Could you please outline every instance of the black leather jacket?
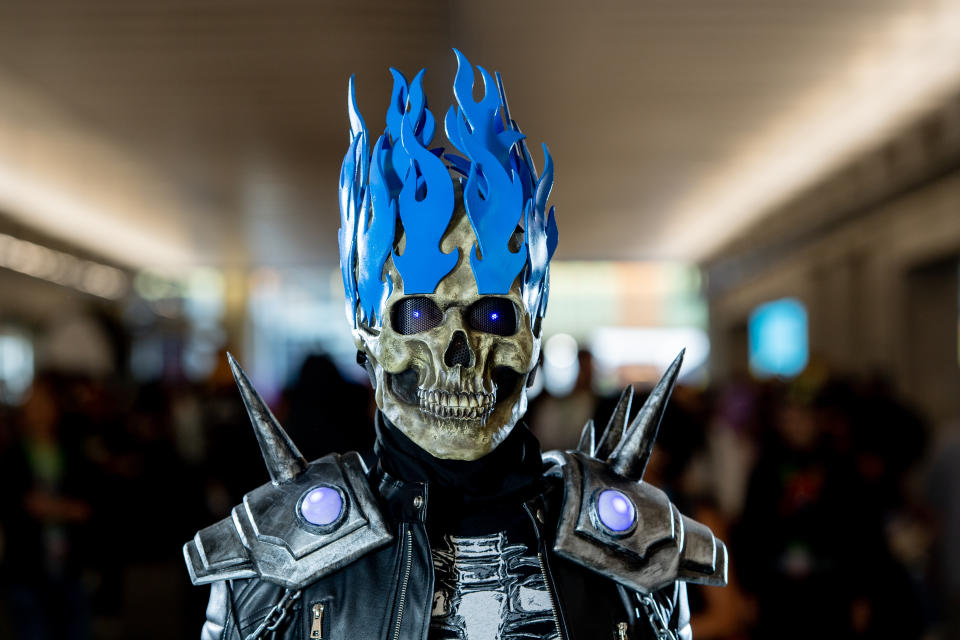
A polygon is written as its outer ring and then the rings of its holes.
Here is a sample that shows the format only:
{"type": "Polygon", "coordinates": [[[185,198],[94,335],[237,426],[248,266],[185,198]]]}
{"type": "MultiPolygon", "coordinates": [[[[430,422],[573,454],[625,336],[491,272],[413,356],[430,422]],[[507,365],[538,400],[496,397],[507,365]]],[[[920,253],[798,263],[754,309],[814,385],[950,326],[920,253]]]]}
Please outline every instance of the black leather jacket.
{"type": "MultiPolygon", "coordinates": [[[[260,630],[261,636],[295,640],[307,638],[363,640],[426,640],[429,629],[434,589],[434,570],[425,521],[430,505],[428,484],[398,481],[377,468],[370,475],[370,484],[377,492],[394,540],[299,590],[289,590],[258,578],[224,580],[213,583],[202,640],[244,639],[260,630]],[[272,631],[266,624],[280,619],[272,631]],[[289,606],[276,606],[282,601],[289,606]]],[[[659,612],[648,612],[637,593],[552,552],[561,506],[563,489],[559,477],[548,474],[545,491],[524,504],[539,545],[538,556],[553,601],[554,617],[561,640],[631,639],[656,638],[650,619],[660,617],[678,638],[691,638],[685,583],[677,581],[653,594],[659,612]]]]}

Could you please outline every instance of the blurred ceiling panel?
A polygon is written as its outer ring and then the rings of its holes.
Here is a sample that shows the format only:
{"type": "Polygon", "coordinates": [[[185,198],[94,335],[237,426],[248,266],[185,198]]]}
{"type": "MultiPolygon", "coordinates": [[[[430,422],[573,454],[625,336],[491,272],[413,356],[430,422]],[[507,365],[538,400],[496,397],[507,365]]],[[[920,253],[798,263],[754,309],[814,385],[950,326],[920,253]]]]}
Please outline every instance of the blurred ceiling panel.
{"type": "Polygon", "coordinates": [[[8,0],[0,5],[0,208],[6,214],[133,266],[233,265],[331,265],[336,264],[337,178],[346,143],[346,78],[357,73],[359,104],[371,129],[379,129],[391,87],[387,67],[394,65],[410,75],[427,66],[426,87],[435,111],[446,111],[455,64],[449,47],[458,46],[476,63],[503,73],[514,116],[529,136],[537,160],[540,141],[547,140],[558,164],[555,197],[561,230],[560,257],[588,259],[703,258],[779,203],[957,90],[960,85],[960,1],[874,0],[787,2],[760,0],[641,2],[292,1],[259,2],[8,0]]]}

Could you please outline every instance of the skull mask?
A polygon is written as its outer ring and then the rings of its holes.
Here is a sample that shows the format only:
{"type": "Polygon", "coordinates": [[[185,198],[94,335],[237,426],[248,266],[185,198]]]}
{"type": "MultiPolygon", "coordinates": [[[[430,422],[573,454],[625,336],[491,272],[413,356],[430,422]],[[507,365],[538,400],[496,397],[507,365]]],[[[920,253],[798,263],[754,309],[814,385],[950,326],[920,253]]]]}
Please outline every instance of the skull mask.
{"type": "Polygon", "coordinates": [[[478,104],[472,101],[472,68],[458,52],[459,67],[455,88],[460,108],[447,115],[447,136],[470,160],[448,155],[446,165],[438,152],[426,150],[434,125],[420,86],[422,71],[410,85],[394,70],[394,97],[387,118],[388,130],[375,144],[372,159],[366,155],[366,129],[356,110],[351,80],[350,103],[353,136],[341,176],[341,264],[355,343],[365,356],[380,411],[402,432],[434,457],[472,461],[492,451],[509,433],[528,406],[526,392],[540,356],[540,321],[546,302],[548,261],[557,241],[553,212],[543,214],[553,175],[549,154],[543,177],[538,181],[519,133],[506,115],[496,124],[505,103],[490,92],[490,76],[482,70],[488,96],[478,104]]]}
{"type": "Polygon", "coordinates": [[[376,381],[376,403],[386,418],[421,447],[438,458],[475,459],[488,453],[502,441],[527,409],[526,387],[540,354],[540,339],[532,331],[517,281],[504,296],[479,295],[469,261],[465,259],[475,239],[463,210],[456,212],[450,229],[440,245],[445,253],[461,247],[461,258],[454,270],[439,283],[434,293],[427,295],[404,295],[402,280],[390,261],[385,268],[394,286],[386,302],[381,329],[377,333],[361,323],[356,334],[359,348],[366,353],[376,381]]]}

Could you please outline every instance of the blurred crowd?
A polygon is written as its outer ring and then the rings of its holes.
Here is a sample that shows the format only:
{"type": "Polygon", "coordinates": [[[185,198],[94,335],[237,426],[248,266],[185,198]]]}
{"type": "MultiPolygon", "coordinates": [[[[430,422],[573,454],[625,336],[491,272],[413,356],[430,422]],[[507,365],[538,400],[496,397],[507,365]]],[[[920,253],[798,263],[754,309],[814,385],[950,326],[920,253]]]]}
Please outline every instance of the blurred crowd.
{"type": "MultiPolygon", "coordinates": [[[[935,429],[911,409],[882,378],[838,379],[816,364],[794,381],[757,381],[745,376],[707,389],[678,386],[667,409],[645,480],[666,490],[680,510],[709,525],[727,544],[731,558],[730,583],[726,589],[694,587],[690,590],[695,638],[959,638],[957,522],[960,475],[960,424],[935,429]]],[[[581,376],[571,394],[560,399],[541,395],[528,417],[546,448],[572,447],[586,418],[604,426],[617,398],[592,394],[589,374],[581,376]],[[564,424],[562,416],[577,416],[564,424]]],[[[643,400],[642,394],[633,403],[635,413],[643,400]]]]}
{"type": "MultiPolygon", "coordinates": [[[[746,377],[701,389],[681,385],[674,393],[645,479],[665,489],[681,510],[708,524],[728,545],[732,560],[728,588],[692,588],[691,603],[696,638],[846,637],[959,638],[960,552],[954,542],[960,534],[960,425],[935,428],[910,409],[882,379],[838,379],[820,371],[789,382],[759,382],[746,377]]],[[[0,638],[143,638],[196,637],[208,590],[190,587],[180,549],[199,527],[226,516],[246,491],[268,480],[225,358],[204,384],[115,381],[51,374],[38,375],[24,404],[0,409],[0,638]]],[[[372,451],[374,403],[369,389],[346,380],[326,355],[307,358],[295,380],[271,404],[298,446],[310,460],[332,451],[372,451]]],[[[527,421],[546,449],[574,447],[585,419],[605,426],[617,398],[595,394],[586,365],[574,391],[561,398],[542,393],[532,402],[527,421]]],[[[632,411],[643,403],[639,391],[632,411]]]]}
{"type": "MultiPolygon", "coordinates": [[[[155,638],[196,637],[202,620],[208,590],[190,587],[180,549],[198,528],[226,517],[247,491],[269,480],[244,408],[224,357],[221,363],[205,383],[134,384],[127,380],[105,381],[70,375],[41,374],[22,406],[0,408],[0,638],[43,640],[50,638],[155,638]]],[[[305,455],[312,459],[333,451],[373,449],[372,400],[367,388],[344,381],[329,358],[315,355],[305,361],[296,379],[272,405],[305,455]]]]}

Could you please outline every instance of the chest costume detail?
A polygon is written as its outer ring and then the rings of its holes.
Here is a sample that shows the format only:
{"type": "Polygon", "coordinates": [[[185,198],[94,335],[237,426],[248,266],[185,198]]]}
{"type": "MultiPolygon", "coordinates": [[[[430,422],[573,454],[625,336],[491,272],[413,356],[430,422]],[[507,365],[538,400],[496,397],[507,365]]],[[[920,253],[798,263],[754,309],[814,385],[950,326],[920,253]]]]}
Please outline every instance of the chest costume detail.
{"type": "Polygon", "coordinates": [[[432,550],[435,576],[430,640],[516,640],[532,638],[547,640],[557,638],[550,596],[536,553],[529,550],[525,544],[510,544],[503,533],[482,536],[444,536],[444,546],[432,550]]]}

